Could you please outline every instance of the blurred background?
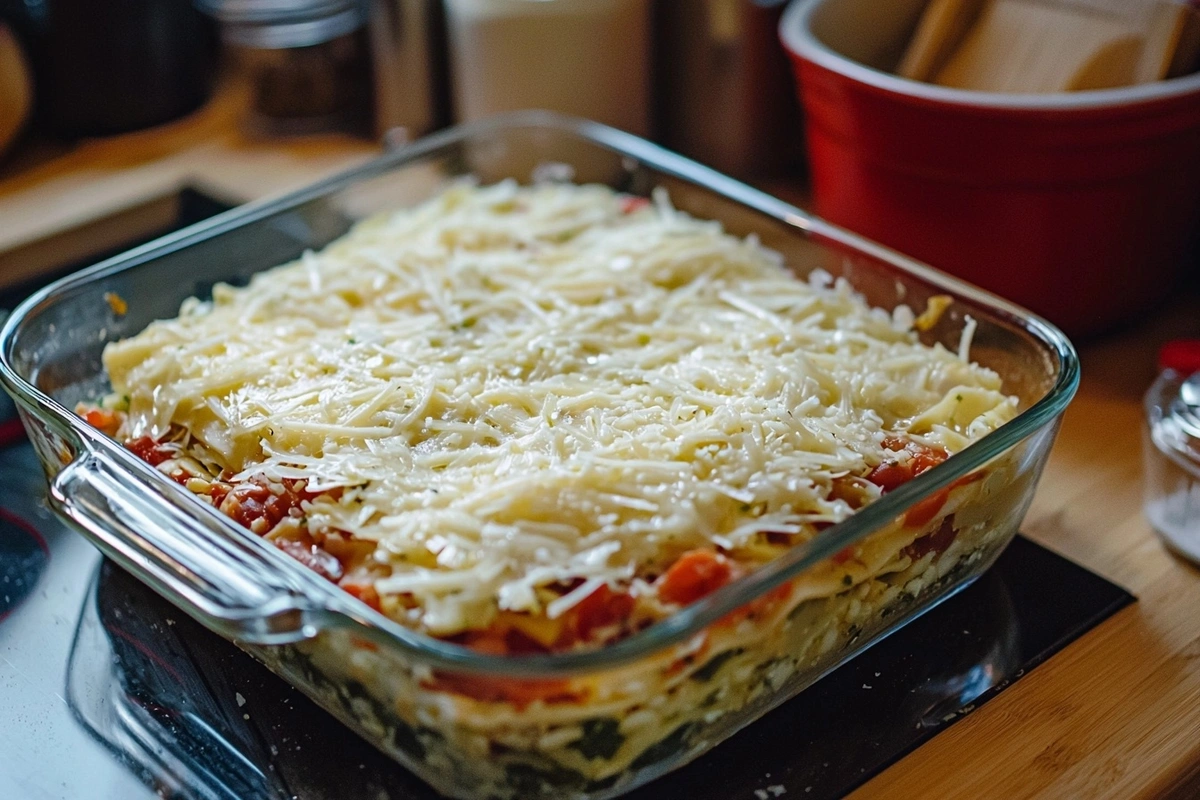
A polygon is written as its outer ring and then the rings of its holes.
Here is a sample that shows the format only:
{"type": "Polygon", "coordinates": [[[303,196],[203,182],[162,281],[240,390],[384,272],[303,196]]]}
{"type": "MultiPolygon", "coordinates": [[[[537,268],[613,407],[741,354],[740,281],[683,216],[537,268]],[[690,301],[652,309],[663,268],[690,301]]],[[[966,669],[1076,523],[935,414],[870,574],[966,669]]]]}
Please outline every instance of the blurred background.
{"type": "MultiPolygon", "coordinates": [[[[1098,773],[1116,794],[1148,796],[1186,772],[1179,797],[1196,797],[1194,671],[1176,669],[1197,650],[1195,570],[1171,572],[1142,517],[1142,480],[1148,517],[1175,549],[1200,562],[1200,50],[1199,0],[0,0],[0,318],[47,281],[244,203],[297,189],[449,126],[517,109],[544,108],[593,119],[647,138],[1042,314],[1082,345],[1083,387],[1069,411],[1025,532],[1138,592],[1142,611],[1073,655],[1022,700],[1035,716],[1039,697],[1055,712],[1030,729],[1031,713],[1012,714],[1021,748],[1009,772],[1027,772],[1053,794],[1052,774],[1094,790],[1098,773]]],[[[15,406],[0,394],[0,487],[0,566],[16,564],[12,585],[33,592],[43,569],[65,587],[6,617],[24,595],[0,591],[0,624],[45,692],[0,675],[0,710],[12,724],[18,775],[60,797],[135,797],[141,782],[88,741],[58,692],[74,633],[68,621],[88,589],[80,575],[94,553],[79,537],[59,536],[54,554],[36,534],[50,519],[15,406]]],[[[911,785],[928,793],[995,763],[991,728],[975,727],[978,752],[950,751],[954,763],[909,755],[911,785]]],[[[115,659],[79,671],[103,687],[123,677],[115,659]]],[[[99,714],[122,716],[127,698],[97,692],[99,714]]],[[[166,752],[151,735],[146,751],[145,764],[166,752]]],[[[168,708],[172,736],[191,735],[168,708]]]]}
{"type": "MultiPolygon", "coordinates": [[[[0,0],[0,94],[4,95],[0,141],[49,139],[61,144],[81,137],[104,136],[155,126],[191,113],[235,85],[248,94],[240,125],[247,137],[290,137],[338,131],[373,139],[410,140],[445,126],[517,109],[547,108],[597,120],[657,140],[737,174],[779,172],[799,165],[798,104],[777,28],[785,0],[245,0],[113,0],[102,5],[81,0],[0,0]]],[[[19,154],[10,156],[7,173],[21,166],[19,154]]]]}
{"type": "Polygon", "coordinates": [[[0,289],[40,273],[42,263],[86,255],[83,249],[42,257],[27,248],[49,236],[135,207],[186,182],[234,203],[277,192],[450,125],[524,108],[546,108],[597,120],[649,138],[1038,311],[1078,336],[1111,330],[1159,306],[1195,269],[1200,196],[1200,13],[1188,0],[781,0],[105,0],[0,0],[0,289]]]}

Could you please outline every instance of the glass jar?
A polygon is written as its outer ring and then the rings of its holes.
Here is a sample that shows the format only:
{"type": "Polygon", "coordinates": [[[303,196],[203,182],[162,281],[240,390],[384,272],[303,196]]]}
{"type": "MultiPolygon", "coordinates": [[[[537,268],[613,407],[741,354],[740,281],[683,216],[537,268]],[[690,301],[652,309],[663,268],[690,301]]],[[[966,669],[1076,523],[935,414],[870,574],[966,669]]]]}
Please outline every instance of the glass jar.
{"type": "Polygon", "coordinates": [[[222,37],[251,86],[252,102],[246,128],[253,134],[303,134],[338,130],[356,133],[369,133],[372,97],[372,74],[364,4],[353,0],[197,0],[200,5],[221,21],[222,37]]]}
{"type": "Polygon", "coordinates": [[[1144,435],[1145,487],[1144,511],[1150,523],[1172,550],[1200,564],[1200,340],[1180,340],[1167,343],[1160,352],[1158,376],[1147,392],[1144,403],[1146,419],[1144,435]]]}

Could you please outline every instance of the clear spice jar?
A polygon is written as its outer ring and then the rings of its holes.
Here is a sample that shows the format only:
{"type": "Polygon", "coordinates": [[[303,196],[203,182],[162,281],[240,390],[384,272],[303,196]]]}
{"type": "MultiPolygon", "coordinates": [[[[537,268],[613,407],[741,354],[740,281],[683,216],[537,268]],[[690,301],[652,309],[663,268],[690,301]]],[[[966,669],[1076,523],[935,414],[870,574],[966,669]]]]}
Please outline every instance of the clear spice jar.
{"type": "Polygon", "coordinates": [[[1158,376],[1145,395],[1144,461],[1145,465],[1144,511],[1150,523],[1172,550],[1200,564],[1200,340],[1180,340],[1167,343],[1160,351],[1158,376]]]}
{"type": "Polygon", "coordinates": [[[372,100],[372,75],[365,6],[357,0],[197,0],[198,4],[220,21],[222,38],[251,86],[252,104],[245,124],[250,133],[272,135],[302,134],[338,130],[364,134],[370,131],[372,100]]]}

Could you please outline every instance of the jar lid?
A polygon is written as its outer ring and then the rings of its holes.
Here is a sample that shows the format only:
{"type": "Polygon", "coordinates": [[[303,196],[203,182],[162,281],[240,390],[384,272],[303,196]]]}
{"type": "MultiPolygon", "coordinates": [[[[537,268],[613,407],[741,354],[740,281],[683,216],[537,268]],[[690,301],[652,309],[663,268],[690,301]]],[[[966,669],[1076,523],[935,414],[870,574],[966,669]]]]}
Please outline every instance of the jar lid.
{"type": "Polygon", "coordinates": [[[200,9],[219,20],[222,25],[222,39],[231,44],[263,49],[284,49],[317,45],[350,33],[363,26],[366,21],[366,8],[362,0],[194,0],[200,9]]]}
{"type": "Polygon", "coordinates": [[[225,23],[240,24],[254,23],[261,24],[308,21],[329,17],[362,5],[358,0],[194,0],[199,9],[225,23]]]}

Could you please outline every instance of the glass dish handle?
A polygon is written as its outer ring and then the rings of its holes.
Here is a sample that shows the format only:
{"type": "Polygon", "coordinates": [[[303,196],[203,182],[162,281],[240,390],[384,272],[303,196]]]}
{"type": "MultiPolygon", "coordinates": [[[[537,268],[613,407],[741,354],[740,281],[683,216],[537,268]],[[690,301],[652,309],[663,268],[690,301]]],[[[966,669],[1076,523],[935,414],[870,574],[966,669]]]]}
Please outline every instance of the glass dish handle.
{"type": "Polygon", "coordinates": [[[131,482],[128,468],[116,463],[102,450],[86,452],[62,469],[52,481],[50,496],[55,509],[81,528],[103,552],[216,633],[251,644],[270,645],[293,643],[314,636],[331,612],[305,596],[271,558],[270,553],[236,540],[219,519],[197,513],[189,500],[145,483],[131,482]]]}

